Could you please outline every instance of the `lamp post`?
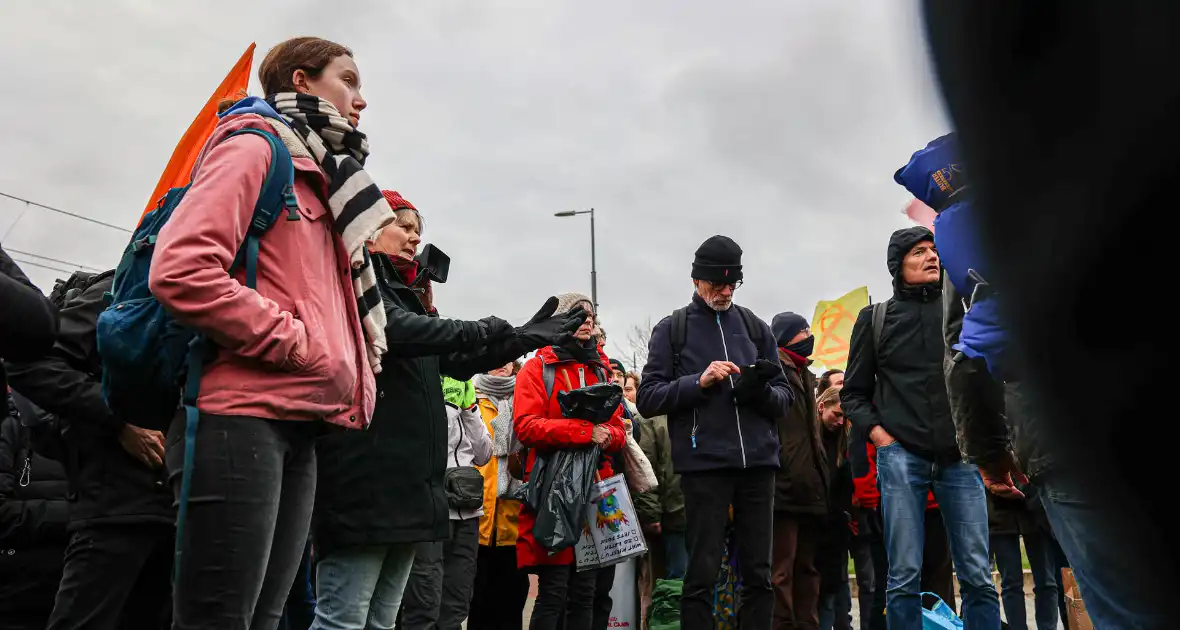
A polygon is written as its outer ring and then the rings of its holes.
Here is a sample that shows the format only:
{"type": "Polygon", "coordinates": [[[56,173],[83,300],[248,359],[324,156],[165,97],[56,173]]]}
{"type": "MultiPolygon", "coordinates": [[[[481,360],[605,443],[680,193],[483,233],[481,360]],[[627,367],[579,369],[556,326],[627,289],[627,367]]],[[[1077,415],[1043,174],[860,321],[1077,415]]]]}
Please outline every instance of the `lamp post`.
{"type": "Polygon", "coordinates": [[[572,217],[586,214],[590,214],[591,248],[591,288],[592,294],[591,296],[596,316],[598,311],[597,288],[596,259],[595,224],[595,210],[592,208],[588,210],[556,212],[554,217],[572,217]]]}

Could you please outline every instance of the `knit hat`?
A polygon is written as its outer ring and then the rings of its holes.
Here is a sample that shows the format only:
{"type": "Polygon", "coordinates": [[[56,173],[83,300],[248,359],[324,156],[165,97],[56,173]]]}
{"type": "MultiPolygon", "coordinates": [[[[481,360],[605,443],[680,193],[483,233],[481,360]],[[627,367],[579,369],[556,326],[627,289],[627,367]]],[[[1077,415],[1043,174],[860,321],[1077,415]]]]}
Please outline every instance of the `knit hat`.
{"type": "Polygon", "coordinates": [[[383,190],[382,193],[384,197],[394,211],[402,209],[409,209],[417,212],[416,208],[396,191],[387,190],[383,190]]]}
{"type": "Polygon", "coordinates": [[[733,283],[742,280],[743,276],[741,260],[742,250],[732,239],[718,234],[706,240],[696,251],[692,269],[692,278],[696,280],[704,280],[716,283],[733,283]]]}
{"type": "Polygon", "coordinates": [[[593,310],[593,304],[590,298],[583,294],[577,293],[567,293],[556,296],[558,299],[558,306],[554,315],[563,315],[573,310],[575,306],[583,303],[591,308],[587,310],[593,310]]]}
{"type": "Polygon", "coordinates": [[[786,347],[799,332],[810,327],[807,320],[802,316],[792,312],[785,312],[777,315],[772,319],[771,330],[779,347],[786,347]]]}
{"type": "Polygon", "coordinates": [[[615,359],[610,359],[610,364],[612,371],[617,371],[626,374],[627,371],[624,365],[619,360],[615,359]]]}

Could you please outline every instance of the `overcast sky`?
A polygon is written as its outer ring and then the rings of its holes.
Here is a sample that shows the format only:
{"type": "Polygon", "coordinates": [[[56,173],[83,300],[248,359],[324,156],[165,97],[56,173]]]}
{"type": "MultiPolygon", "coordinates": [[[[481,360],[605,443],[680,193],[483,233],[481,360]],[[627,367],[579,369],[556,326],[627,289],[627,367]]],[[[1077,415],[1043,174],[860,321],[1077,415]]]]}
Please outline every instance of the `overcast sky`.
{"type": "MultiPolygon", "coordinates": [[[[0,4],[0,50],[6,88],[0,102],[0,191],[115,224],[133,226],[175,144],[202,104],[251,40],[258,43],[254,69],[272,45],[290,36],[317,34],[353,48],[369,106],[361,123],[373,150],[367,167],[379,185],[399,191],[426,216],[425,239],[452,255],[451,280],[435,292],[443,315],[475,319],[492,313],[519,324],[554,292],[589,291],[590,243],[587,218],[553,218],[554,211],[596,208],[600,312],[615,355],[631,326],[658,320],[689,300],[691,255],[702,240],[718,232],[731,236],[745,249],[746,283],[736,299],[766,319],[786,309],[811,317],[815,304],[867,283],[875,299],[890,292],[884,252],[890,231],[910,224],[900,211],[909,197],[890,177],[915,149],[948,130],[925,54],[917,8],[912,0],[807,1],[777,0],[599,2],[419,1],[285,1],[7,2],[0,4]]],[[[115,266],[127,234],[0,198],[0,231],[4,247],[98,268],[115,266]]],[[[60,273],[23,265],[45,291],[60,273]]],[[[13,254],[60,268],[63,264],[13,254]]]]}

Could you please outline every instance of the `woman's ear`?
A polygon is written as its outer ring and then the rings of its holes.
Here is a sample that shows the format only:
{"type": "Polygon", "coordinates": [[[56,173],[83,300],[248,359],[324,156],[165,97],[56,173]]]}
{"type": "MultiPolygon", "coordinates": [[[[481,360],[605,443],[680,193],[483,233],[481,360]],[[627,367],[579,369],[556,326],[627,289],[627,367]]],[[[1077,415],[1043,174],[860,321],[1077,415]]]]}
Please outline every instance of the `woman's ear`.
{"type": "Polygon", "coordinates": [[[296,92],[301,93],[307,93],[309,90],[308,85],[308,76],[305,70],[300,68],[293,71],[291,82],[294,87],[296,92]]]}

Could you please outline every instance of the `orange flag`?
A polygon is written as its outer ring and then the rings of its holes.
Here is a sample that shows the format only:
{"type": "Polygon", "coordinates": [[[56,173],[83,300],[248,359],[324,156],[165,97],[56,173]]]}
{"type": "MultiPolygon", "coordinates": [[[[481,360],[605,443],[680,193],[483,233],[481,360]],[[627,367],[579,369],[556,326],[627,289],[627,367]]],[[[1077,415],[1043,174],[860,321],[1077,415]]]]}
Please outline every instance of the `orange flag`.
{"type": "Polygon", "coordinates": [[[205,143],[218,123],[217,110],[219,104],[222,100],[245,95],[248,85],[255,46],[252,42],[211,96],[188,128],[176,147],[153,192],[141,217],[154,208],[161,197],[171,188],[183,186],[189,182],[194,164],[205,143]]]}

